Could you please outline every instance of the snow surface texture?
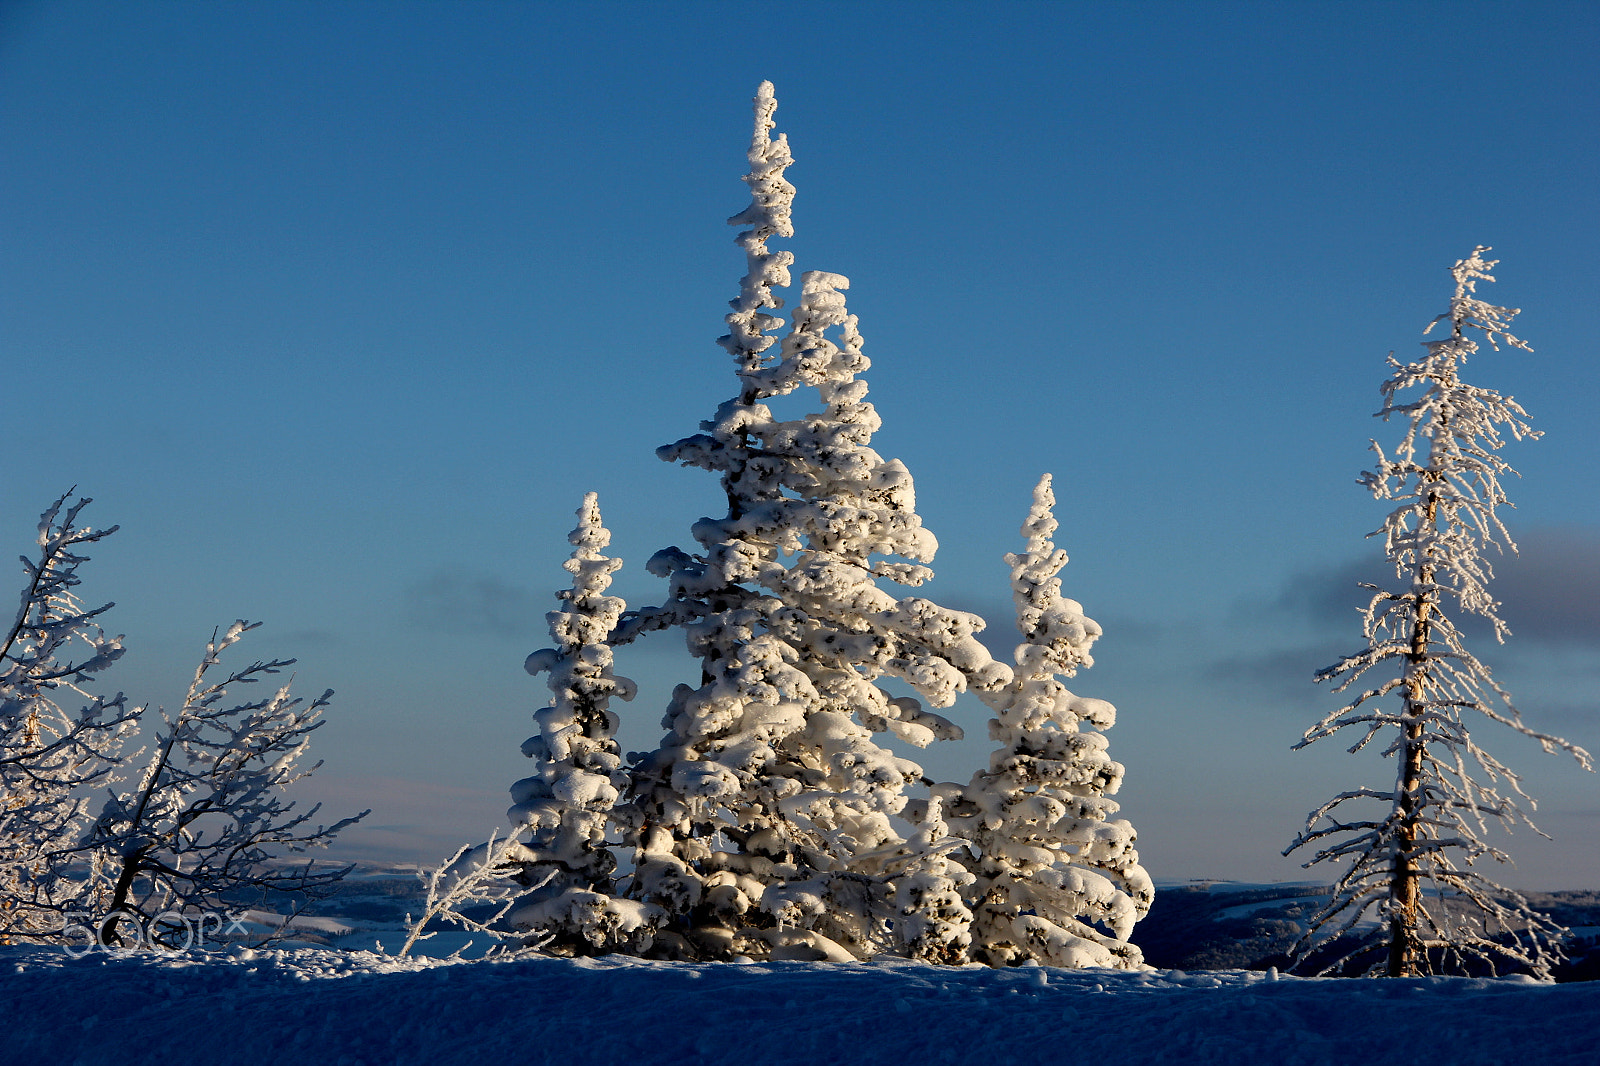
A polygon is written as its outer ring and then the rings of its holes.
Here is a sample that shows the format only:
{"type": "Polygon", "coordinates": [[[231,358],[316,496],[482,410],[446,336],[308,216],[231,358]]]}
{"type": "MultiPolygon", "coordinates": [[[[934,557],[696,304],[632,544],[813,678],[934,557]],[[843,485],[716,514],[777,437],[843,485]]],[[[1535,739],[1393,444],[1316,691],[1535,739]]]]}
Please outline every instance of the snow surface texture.
{"type": "Polygon", "coordinates": [[[1600,1017],[1600,983],[1541,985],[1522,979],[1415,978],[1384,981],[1288,978],[1255,971],[1153,972],[932,966],[916,962],[711,964],[655,962],[620,956],[574,960],[534,957],[462,964],[310,949],[208,955],[141,953],[73,959],[52,948],[0,948],[0,998],[8,1007],[0,1061],[77,1063],[82,1066],[225,1062],[233,1066],[291,1062],[385,1066],[514,1063],[940,1063],[1089,1062],[1214,1064],[1293,1063],[1299,1066],[1411,1066],[1422,1060],[1472,1066],[1531,1060],[1551,1066],[1594,1062],[1595,1034],[1580,1019],[1600,1017]]]}

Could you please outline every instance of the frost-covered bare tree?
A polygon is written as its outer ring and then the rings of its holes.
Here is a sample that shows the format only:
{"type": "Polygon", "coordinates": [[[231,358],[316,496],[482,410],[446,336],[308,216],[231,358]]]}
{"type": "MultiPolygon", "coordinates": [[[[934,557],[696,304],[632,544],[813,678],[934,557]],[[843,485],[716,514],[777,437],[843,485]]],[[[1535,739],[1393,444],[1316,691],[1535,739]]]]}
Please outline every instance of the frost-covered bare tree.
{"type": "Polygon", "coordinates": [[[1479,347],[1467,331],[1481,332],[1491,346],[1529,349],[1507,329],[1517,311],[1477,299],[1475,283],[1493,280],[1482,246],[1452,268],[1456,288],[1448,310],[1426,329],[1447,321],[1450,335],[1423,343],[1426,355],[1408,364],[1389,358],[1393,373],[1383,384],[1381,418],[1404,418],[1408,424],[1392,458],[1374,441],[1377,464],[1359,479],[1378,499],[1396,503],[1379,531],[1400,584],[1392,590],[1375,586],[1363,619],[1366,646],[1317,674],[1341,693],[1360,683],[1354,700],[1309,729],[1297,749],[1346,729],[1355,735],[1352,753],[1376,743],[1398,764],[1392,789],[1359,788],[1339,794],[1310,814],[1305,828],[1284,854],[1309,846],[1316,849],[1306,866],[1324,862],[1343,866],[1330,902],[1313,920],[1301,950],[1351,934],[1374,914],[1379,928],[1327,963],[1336,968],[1380,939],[1388,950],[1370,969],[1398,977],[1458,966],[1466,959],[1516,964],[1542,976],[1555,958],[1554,926],[1516,893],[1496,885],[1471,867],[1480,860],[1510,861],[1486,836],[1490,825],[1534,827],[1521,805],[1532,807],[1518,775],[1475,742],[1468,723],[1480,716],[1537,741],[1546,752],[1565,751],[1589,768],[1590,758],[1579,746],[1529,728],[1486,666],[1467,650],[1455,619],[1470,614],[1486,618],[1498,640],[1508,634],[1491,593],[1489,550],[1516,549],[1496,510],[1507,502],[1499,479],[1512,470],[1499,453],[1506,440],[1538,436],[1513,398],[1461,381],[1458,370],[1479,347]]]}
{"type": "Polygon", "coordinates": [[[660,912],[651,904],[619,897],[612,879],[617,864],[606,839],[619,800],[630,779],[615,737],[619,719],[609,708],[610,698],[633,699],[634,682],[613,672],[613,652],[607,643],[624,609],[624,600],[606,593],[622,561],[602,555],[612,536],[602,523],[596,493],[588,493],[578,511],[579,522],[568,538],[574,549],[563,567],[572,574],[573,588],[557,593],[565,606],[546,615],[555,647],[533,652],[524,663],[529,674],[547,673],[552,702],[534,715],[540,732],[523,743],[523,753],[535,761],[536,772],[512,786],[513,804],[508,816],[522,837],[512,839],[502,862],[523,891],[511,907],[506,920],[526,933],[522,942],[565,955],[603,953],[626,949],[638,952],[648,947],[660,912]]]}
{"type": "MultiPolygon", "coordinates": [[[[135,789],[109,795],[84,845],[93,866],[97,918],[118,913],[135,914],[146,923],[169,911],[182,915],[276,894],[302,899],[318,897],[349,872],[350,866],[318,870],[311,861],[278,864],[282,852],[326,846],[339,831],[364,817],[367,811],[326,826],[310,823],[321,805],[297,814],[283,790],[321,766],[299,766],[333,692],[329,691],[309,703],[291,694],[287,683],[263,700],[233,703],[228,697],[233,686],[254,684],[292,664],[294,660],[257,661],[218,680],[210,676],[224,651],[259,624],[240,621],[209,641],[178,713],[167,717],[135,789]]],[[[151,935],[160,936],[158,920],[151,935]]]]}
{"type": "Polygon", "coordinates": [[[1106,732],[1115,722],[1115,708],[1104,700],[1074,695],[1059,679],[1094,663],[1089,650],[1102,631],[1076,601],[1062,596],[1060,574],[1068,558],[1051,539],[1057,528],[1050,475],[1043,476],[1034,491],[1033,504],[1022,531],[1028,542],[1025,551],[1008,555],[1018,628],[1025,639],[1015,648],[1016,676],[1008,686],[980,693],[997,717],[990,721],[990,736],[1002,745],[968,786],[940,785],[934,793],[950,797],[953,830],[972,845],[966,859],[976,879],[970,890],[973,958],[997,967],[1031,961],[1053,966],[1138,968],[1143,956],[1129,940],[1134,924],[1149,910],[1154,890],[1133,846],[1137,835],[1127,820],[1114,818],[1124,767],[1108,757],[1106,732]]]}
{"type": "Polygon", "coordinates": [[[76,847],[87,824],[88,790],[107,784],[138,715],[120,692],[108,699],[88,691],[93,677],[123,655],[122,637],[107,637],[97,620],[112,604],[85,609],[75,594],[84,547],[114,533],[117,527],[97,530],[77,526],[78,516],[90,500],[84,497],[69,503],[70,492],[57,499],[39,518],[37,558],[22,557],[26,579],[17,613],[0,649],[0,939],[50,935],[65,928],[65,912],[75,906],[83,884],[80,871],[67,869],[79,857],[76,847]]]}
{"type": "Polygon", "coordinates": [[[1003,687],[1012,677],[975,639],[983,620],[916,597],[898,597],[877,586],[878,578],[913,587],[928,580],[936,542],[916,515],[912,478],[901,462],[882,458],[869,444],[880,423],[859,376],[869,367],[855,317],[845,307],[846,278],[822,272],[806,273],[787,334],[775,338],[792,254],[767,248],[769,238],[792,235],[788,144],[770,135],[776,103],[770,83],[758,90],[747,177],[753,202],[733,219],[749,265],[720,344],[734,357],[739,389],[696,434],[657,450],[660,458],[720,473],[728,513],[694,524],[695,554],[669,547],[652,558],[649,569],[669,582],[667,603],[625,617],[613,644],[654,628],[681,627],[702,669],[699,686],[679,685],[668,710],[666,740],[634,767],[636,871],[632,892],[676,917],[657,934],[658,950],[691,956],[862,957],[892,945],[894,874],[908,852],[894,821],[922,770],[874,741],[887,731],[914,745],[959,736],[959,729],[911,697],[889,695],[877,680],[898,677],[934,707],[948,706],[962,690],[1003,687]],[[766,401],[814,388],[820,409],[795,419],[780,419],[766,401]]]}

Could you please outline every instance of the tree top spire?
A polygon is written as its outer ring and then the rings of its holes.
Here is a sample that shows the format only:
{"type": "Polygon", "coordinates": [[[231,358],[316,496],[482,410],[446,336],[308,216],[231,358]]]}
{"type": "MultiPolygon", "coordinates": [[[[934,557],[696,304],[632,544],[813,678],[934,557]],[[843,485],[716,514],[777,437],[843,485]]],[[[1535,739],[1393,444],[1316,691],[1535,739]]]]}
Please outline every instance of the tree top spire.
{"type": "Polygon", "coordinates": [[[793,161],[785,136],[770,137],[777,104],[772,83],[763,81],[754,100],[754,123],[748,158],[751,170],[742,179],[751,189],[751,205],[729,219],[727,224],[744,227],[735,240],[746,253],[748,273],[741,280],[740,295],[729,304],[734,309],[725,318],[731,331],[718,341],[735,359],[743,373],[759,368],[762,354],[775,342],[766,332],[780,325],[780,320],[764,312],[765,308],[782,308],[783,302],[772,289],[790,285],[789,266],[794,261],[792,251],[770,251],[765,244],[770,236],[792,237],[791,207],[795,190],[784,178],[784,171],[793,161]]]}
{"type": "Polygon", "coordinates": [[[1520,313],[1520,309],[1501,307],[1475,298],[1475,285],[1478,280],[1494,282],[1495,278],[1489,273],[1500,260],[1484,260],[1481,254],[1493,250],[1488,246],[1477,246],[1468,258],[1456,262],[1450,270],[1457,286],[1448,311],[1436,317],[1423,332],[1425,336],[1439,321],[1448,318],[1452,321],[1452,337],[1460,337],[1464,328],[1469,327],[1483,330],[1491,347],[1498,351],[1497,336],[1509,346],[1532,352],[1532,346],[1507,332],[1511,319],[1520,313]]]}

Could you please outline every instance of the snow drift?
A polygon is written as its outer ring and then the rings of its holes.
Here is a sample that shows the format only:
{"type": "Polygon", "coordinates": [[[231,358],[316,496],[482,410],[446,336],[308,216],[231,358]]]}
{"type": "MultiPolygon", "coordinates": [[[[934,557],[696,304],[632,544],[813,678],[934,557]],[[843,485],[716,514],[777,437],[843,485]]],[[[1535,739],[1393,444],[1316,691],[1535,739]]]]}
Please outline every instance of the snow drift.
{"type": "Polygon", "coordinates": [[[1548,985],[1521,978],[1299,979],[1252,971],[1148,972],[935,966],[898,959],[866,963],[666,963],[623,957],[455,962],[314,949],[221,953],[89,955],[75,959],[56,949],[0,948],[0,998],[8,1007],[0,1062],[133,1066],[178,1062],[252,1064],[449,1064],[720,1063],[945,1063],[1086,1062],[1218,1064],[1281,1063],[1379,1066],[1430,1060],[1466,1066],[1531,1060],[1555,1066],[1593,1062],[1596,1038],[1580,1019],[1600,1017],[1600,983],[1548,985]]]}

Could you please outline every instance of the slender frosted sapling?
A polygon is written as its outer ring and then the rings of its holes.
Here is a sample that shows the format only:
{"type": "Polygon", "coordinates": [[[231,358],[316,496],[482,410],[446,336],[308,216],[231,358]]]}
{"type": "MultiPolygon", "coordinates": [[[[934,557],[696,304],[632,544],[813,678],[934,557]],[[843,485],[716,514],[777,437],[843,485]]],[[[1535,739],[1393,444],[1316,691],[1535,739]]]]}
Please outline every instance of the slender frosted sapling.
{"type": "Polygon", "coordinates": [[[623,599],[606,593],[622,561],[601,554],[612,536],[602,523],[596,493],[588,493],[578,511],[579,522],[568,538],[574,549],[562,566],[573,576],[573,587],[557,594],[565,606],[546,615],[555,646],[531,653],[524,666],[530,674],[546,673],[552,701],[534,716],[540,732],[523,743],[523,753],[535,761],[535,773],[512,786],[513,805],[508,816],[519,835],[505,857],[507,871],[524,890],[508,909],[507,921],[527,934],[520,943],[567,955],[648,949],[659,912],[653,905],[619,897],[612,878],[617,864],[606,839],[629,779],[615,736],[619,719],[609,707],[610,698],[633,699],[634,682],[613,672],[613,651],[607,643],[625,607],[623,599]]]}

